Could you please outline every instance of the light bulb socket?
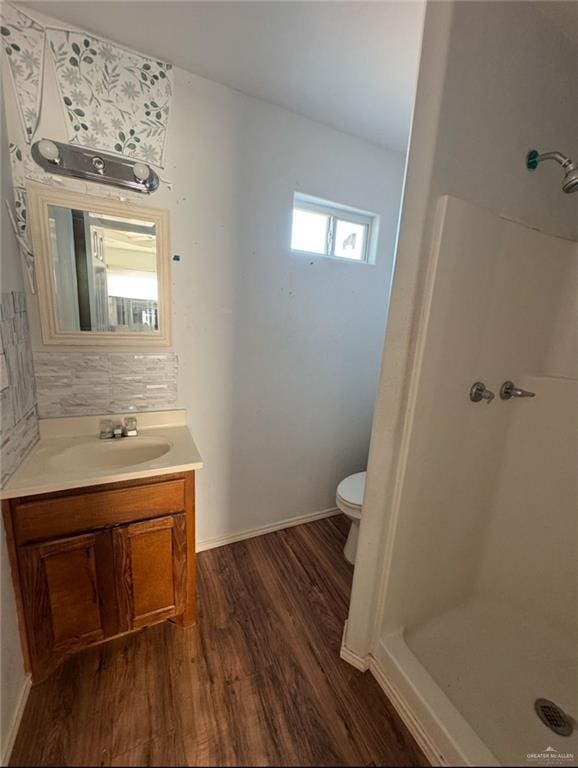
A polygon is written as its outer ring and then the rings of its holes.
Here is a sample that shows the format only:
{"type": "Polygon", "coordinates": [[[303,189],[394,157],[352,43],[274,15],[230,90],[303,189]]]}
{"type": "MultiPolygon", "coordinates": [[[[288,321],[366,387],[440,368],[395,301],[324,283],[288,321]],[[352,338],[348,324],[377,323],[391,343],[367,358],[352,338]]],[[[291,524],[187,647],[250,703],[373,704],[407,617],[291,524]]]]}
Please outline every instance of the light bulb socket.
{"type": "Polygon", "coordinates": [[[38,142],[38,151],[47,162],[55,164],[60,164],[60,155],[58,147],[53,141],[47,139],[43,139],[38,142]]]}
{"type": "Polygon", "coordinates": [[[133,167],[133,172],[136,179],[144,184],[148,180],[151,174],[151,168],[146,164],[141,162],[137,162],[133,167]]]}

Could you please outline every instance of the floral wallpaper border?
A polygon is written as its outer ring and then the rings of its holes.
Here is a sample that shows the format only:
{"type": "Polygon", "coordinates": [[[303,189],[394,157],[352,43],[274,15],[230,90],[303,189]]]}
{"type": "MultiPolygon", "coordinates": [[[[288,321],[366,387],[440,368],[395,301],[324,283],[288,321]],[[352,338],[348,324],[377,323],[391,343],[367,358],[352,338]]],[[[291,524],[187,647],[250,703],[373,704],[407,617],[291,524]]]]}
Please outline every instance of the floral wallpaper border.
{"type": "Polygon", "coordinates": [[[48,27],[46,33],[66,120],[69,141],[137,159],[162,167],[172,92],[172,66],[117,46],[87,34],[48,27]]]}
{"type": "Polygon", "coordinates": [[[3,3],[1,10],[0,36],[2,41],[3,52],[7,60],[17,98],[19,111],[27,143],[31,143],[39,123],[44,67],[45,29],[33,19],[8,3],[3,3]]]}
{"type": "Polygon", "coordinates": [[[20,146],[12,142],[9,142],[9,154],[11,163],[13,188],[14,194],[15,215],[18,228],[18,233],[25,238],[26,232],[26,196],[25,187],[27,175],[32,171],[27,161],[28,157],[27,149],[23,150],[20,146]]]}
{"type": "Polygon", "coordinates": [[[163,168],[166,137],[173,87],[172,66],[81,31],[42,25],[9,3],[2,3],[0,30],[3,52],[10,71],[26,142],[31,143],[37,130],[41,114],[45,42],[53,64],[65,119],[68,141],[144,161],[163,168]]]}

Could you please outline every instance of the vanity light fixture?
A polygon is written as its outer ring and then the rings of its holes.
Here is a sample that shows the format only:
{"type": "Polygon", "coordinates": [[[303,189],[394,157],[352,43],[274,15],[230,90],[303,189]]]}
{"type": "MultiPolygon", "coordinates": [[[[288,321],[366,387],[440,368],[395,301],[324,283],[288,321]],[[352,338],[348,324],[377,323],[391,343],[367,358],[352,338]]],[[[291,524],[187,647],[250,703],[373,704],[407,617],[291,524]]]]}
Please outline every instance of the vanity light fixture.
{"type": "Polygon", "coordinates": [[[33,160],[47,172],[130,189],[148,194],[159,188],[159,177],[149,165],[140,161],[133,161],[127,158],[101,153],[89,148],[62,143],[43,138],[32,145],[31,150],[33,160]]]}

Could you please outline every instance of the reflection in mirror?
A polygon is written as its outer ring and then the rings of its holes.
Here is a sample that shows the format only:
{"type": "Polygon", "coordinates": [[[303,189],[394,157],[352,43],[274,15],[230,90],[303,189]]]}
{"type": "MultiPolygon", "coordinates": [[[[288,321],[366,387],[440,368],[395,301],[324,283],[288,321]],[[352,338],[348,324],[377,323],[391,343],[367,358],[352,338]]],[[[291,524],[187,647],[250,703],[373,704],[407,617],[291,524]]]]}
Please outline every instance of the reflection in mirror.
{"type": "Polygon", "coordinates": [[[54,282],[57,319],[60,330],[67,332],[92,331],[149,333],[159,331],[159,289],[157,269],[157,235],[155,223],[148,221],[97,213],[49,204],[48,213],[51,265],[54,282]]]}

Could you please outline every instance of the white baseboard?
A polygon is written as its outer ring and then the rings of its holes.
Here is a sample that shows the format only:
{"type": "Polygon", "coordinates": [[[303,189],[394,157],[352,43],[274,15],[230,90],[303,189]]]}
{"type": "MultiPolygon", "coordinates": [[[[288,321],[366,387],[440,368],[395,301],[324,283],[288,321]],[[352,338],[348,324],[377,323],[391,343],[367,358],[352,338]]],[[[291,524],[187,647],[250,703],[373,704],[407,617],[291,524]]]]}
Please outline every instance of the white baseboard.
{"type": "Polygon", "coordinates": [[[1,766],[8,766],[20,724],[31,688],[31,677],[27,676],[22,686],[13,715],[12,720],[7,731],[5,741],[2,746],[1,766]]]}
{"type": "Polygon", "coordinates": [[[336,508],[329,509],[307,514],[291,518],[263,526],[219,537],[197,541],[196,546],[196,551],[200,552],[225,545],[263,535],[276,531],[336,515],[341,512],[336,508]]]}
{"type": "Polygon", "coordinates": [[[340,653],[340,658],[348,663],[355,668],[363,672],[367,671],[369,668],[369,657],[362,657],[349,649],[346,644],[346,638],[348,621],[346,620],[344,624],[340,653]]]}

